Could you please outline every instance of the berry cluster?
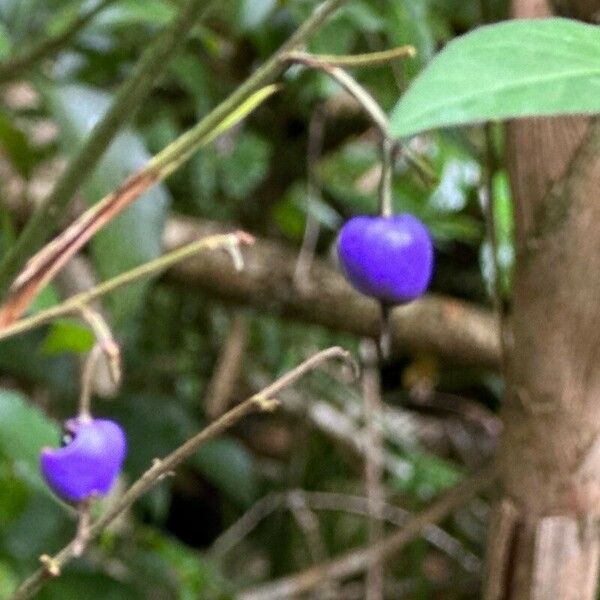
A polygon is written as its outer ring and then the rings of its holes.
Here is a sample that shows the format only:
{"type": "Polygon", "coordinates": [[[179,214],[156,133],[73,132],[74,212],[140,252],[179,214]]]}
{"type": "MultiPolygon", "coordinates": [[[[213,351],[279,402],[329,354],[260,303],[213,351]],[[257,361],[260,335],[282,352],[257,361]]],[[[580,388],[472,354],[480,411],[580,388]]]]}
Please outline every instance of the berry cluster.
{"type": "Polygon", "coordinates": [[[353,286],[362,293],[375,298],[388,305],[407,303],[421,296],[427,289],[432,275],[434,258],[432,241],[428,229],[419,219],[409,214],[401,214],[388,217],[357,216],[351,219],[342,227],[338,241],[338,254],[344,274],[353,286]]]}

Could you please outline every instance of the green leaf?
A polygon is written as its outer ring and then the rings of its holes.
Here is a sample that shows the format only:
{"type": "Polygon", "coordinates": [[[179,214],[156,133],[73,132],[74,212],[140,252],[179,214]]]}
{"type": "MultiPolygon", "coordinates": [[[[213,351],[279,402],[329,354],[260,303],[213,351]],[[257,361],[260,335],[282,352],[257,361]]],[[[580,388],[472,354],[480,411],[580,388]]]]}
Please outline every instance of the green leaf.
{"type": "Polygon", "coordinates": [[[271,154],[271,147],[265,139],[255,134],[247,132],[239,136],[231,153],[221,159],[221,176],[223,189],[228,196],[237,199],[242,199],[252,192],[264,179],[268,173],[271,154]]]}
{"type": "Polygon", "coordinates": [[[199,598],[206,600],[223,600],[231,597],[232,585],[223,575],[215,564],[175,539],[153,533],[150,540],[153,557],[158,557],[167,564],[175,577],[180,600],[195,600],[199,598]]]}
{"type": "Polygon", "coordinates": [[[72,353],[81,354],[90,350],[94,343],[94,335],[88,328],[75,321],[66,319],[54,322],[51,327],[49,332],[41,346],[41,351],[47,355],[52,355],[64,353],[72,353]]]}
{"type": "Polygon", "coordinates": [[[388,13],[386,17],[391,23],[390,39],[393,45],[401,46],[407,44],[414,46],[417,50],[416,59],[400,61],[398,66],[411,80],[416,74],[417,70],[431,59],[435,49],[435,41],[431,26],[431,9],[425,0],[405,0],[390,3],[387,9],[388,13]]]}
{"type": "Polygon", "coordinates": [[[6,457],[12,460],[15,474],[22,477],[31,484],[41,489],[46,489],[38,469],[39,454],[42,447],[56,445],[60,436],[60,429],[53,423],[38,409],[28,404],[24,398],[15,392],[7,390],[0,390],[0,448],[6,457]]]}
{"type": "Polygon", "coordinates": [[[421,500],[427,500],[459,482],[461,478],[461,470],[449,461],[418,450],[410,450],[403,456],[410,464],[412,468],[411,476],[406,479],[395,477],[392,482],[392,486],[399,490],[413,494],[421,500]]]}
{"type": "Polygon", "coordinates": [[[187,54],[175,58],[171,63],[171,68],[180,85],[194,98],[198,117],[206,114],[210,109],[213,103],[213,99],[210,92],[211,81],[209,73],[203,64],[198,60],[197,56],[191,54],[187,54]]]}
{"type": "Polygon", "coordinates": [[[257,497],[257,479],[251,455],[240,442],[232,438],[221,438],[210,441],[200,448],[194,456],[193,462],[208,479],[230,498],[243,506],[248,506],[257,497]]]}
{"type": "Polygon", "coordinates": [[[442,215],[423,213],[420,215],[426,223],[436,241],[442,242],[459,240],[466,243],[478,243],[481,239],[484,232],[484,228],[480,220],[474,218],[466,214],[452,214],[442,215]]]}
{"type": "MultiPolygon", "coordinates": [[[[164,186],[155,186],[95,236],[91,243],[94,263],[101,278],[106,279],[139,265],[158,256],[161,251],[161,235],[170,198],[164,186]]],[[[93,88],[80,85],[47,86],[43,90],[51,111],[59,124],[61,141],[66,151],[72,153],[77,151],[95,124],[110,105],[110,96],[93,88]]],[[[118,187],[126,177],[143,166],[151,158],[139,136],[129,128],[116,137],[85,186],[84,191],[89,202],[94,203],[118,187]]],[[[110,306],[115,323],[120,325],[139,310],[150,282],[143,281],[114,292],[111,296],[110,306]]]]}
{"type": "Polygon", "coordinates": [[[10,35],[4,23],[0,20],[0,59],[6,58],[10,53],[12,45],[10,35]]]}
{"type": "Polygon", "coordinates": [[[0,110],[0,148],[4,150],[9,158],[12,164],[19,172],[23,177],[28,178],[37,160],[37,153],[31,146],[25,133],[14,124],[14,120],[10,114],[0,110]]]}
{"type": "Polygon", "coordinates": [[[600,111],[600,28],[561,18],[534,20],[515,20],[483,27],[454,40],[431,61],[396,105],[391,117],[391,133],[399,138],[435,128],[517,117],[581,113],[594,113],[600,111]]]}
{"type": "Polygon", "coordinates": [[[160,0],[145,0],[142,4],[136,0],[123,0],[107,10],[102,11],[94,21],[95,26],[101,25],[108,28],[137,26],[146,23],[156,26],[164,26],[172,19],[176,9],[167,2],[160,0]]]}
{"type": "Polygon", "coordinates": [[[139,600],[140,594],[128,583],[114,579],[107,575],[102,573],[68,572],[60,577],[52,579],[36,597],[40,600],[63,600],[69,598],[85,598],[89,600],[139,600]]]}
{"type": "Polygon", "coordinates": [[[355,2],[346,5],[341,9],[341,13],[354,27],[357,31],[372,33],[380,32],[386,22],[377,13],[374,8],[365,3],[355,2]]]}
{"type": "Polygon", "coordinates": [[[274,0],[238,0],[239,4],[238,11],[238,20],[241,31],[248,31],[256,28],[264,23],[276,7],[278,1],[274,0]]]}
{"type": "Polygon", "coordinates": [[[60,297],[54,285],[50,283],[43,288],[39,294],[35,297],[26,314],[34,314],[36,313],[54,306],[60,302],[60,297]]]}
{"type": "Polygon", "coordinates": [[[21,515],[27,505],[28,497],[28,492],[26,483],[14,474],[13,470],[10,464],[0,458],[0,526],[4,527],[9,523],[13,521],[21,515]]]}
{"type": "Polygon", "coordinates": [[[0,598],[8,598],[14,591],[17,587],[18,583],[18,580],[16,575],[8,565],[3,562],[0,562],[0,598]]]}
{"type": "Polygon", "coordinates": [[[335,151],[323,157],[320,161],[318,167],[318,174],[327,192],[333,194],[346,204],[355,207],[360,213],[375,209],[378,177],[375,169],[379,156],[377,146],[364,138],[351,141],[335,151]]]}

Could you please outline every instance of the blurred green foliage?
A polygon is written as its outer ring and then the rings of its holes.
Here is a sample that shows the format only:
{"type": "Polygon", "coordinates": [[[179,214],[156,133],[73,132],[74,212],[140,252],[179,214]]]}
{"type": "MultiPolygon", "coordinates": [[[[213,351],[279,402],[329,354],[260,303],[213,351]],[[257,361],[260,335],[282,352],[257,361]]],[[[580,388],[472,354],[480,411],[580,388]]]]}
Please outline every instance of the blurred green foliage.
{"type": "MultiPolygon", "coordinates": [[[[224,558],[209,551],[214,540],[262,496],[292,487],[363,495],[362,471],[344,449],[297,416],[265,418],[265,430],[252,418],[204,448],[171,479],[167,479],[143,499],[81,559],[38,595],[44,599],[224,599],[244,586],[310,565],[304,532],[289,512],[279,511],[264,520],[224,558]]],[[[85,251],[101,279],[158,255],[162,228],[169,210],[201,218],[234,222],[248,230],[299,246],[309,212],[323,226],[317,251],[326,258],[340,224],[352,214],[377,210],[378,143],[365,116],[340,98],[339,89],[322,74],[293,68],[284,76],[284,89],[243,123],[206,148],[98,235],[85,251]],[[322,187],[320,197],[308,202],[307,144],[310,118],[319,106],[325,113],[323,151],[316,161],[316,175],[322,187]]],[[[96,400],[95,411],[121,421],[131,444],[122,483],[132,482],[156,457],[171,451],[205,423],[203,397],[231,323],[232,307],[163,278],[124,289],[108,297],[105,304],[124,352],[125,380],[117,398],[96,400]]],[[[57,550],[72,536],[75,524],[71,509],[52,498],[40,481],[36,463],[40,447],[59,443],[58,423],[76,410],[79,355],[90,347],[90,331],[70,320],[0,343],[0,599],[37,566],[39,554],[57,550]]],[[[179,3],[171,0],[116,0],[52,58],[38,63],[18,81],[35,100],[7,102],[0,112],[0,147],[11,176],[27,191],[49,170],[60,169],[61,158],[76,152],[151,38],[171,19],[179,3]],[[56,135],[35,137],[36,127],[55,124],[56,135]]],[[[135,122],[118,136],[82,191],[85,202],[94,203],[154,154],[196,122],[270,56],[317,4],[312,0],[214,0],[149,99],[139,108],[135,122]]],[[[410,146],[435,172],[436,182],[426,181],[401,158],[394,181],[394,209],[414,212],[426,221],[435,235],[439,263],[432,289],[490,305],[482,204],[486,196],[487,147],[481,127],[419,135],[410,146]]],[[[502,18],[506,4],[499,0],[352,0],[311,39],[309,50],[326,54],[367,52],[412,42],[419,58],[355,73],[388,113],[411,80],[447,40],[483,22],[482,5],[488,9],[486,18],[502,18]]],[[[244,308],[249,324],[249,340],[236,397],[238,401],[318,349],[337,342],[356,351],[357,340],[244,308]]],[[[415,511],[436,493],[460,478],[466,464],[459,451],[444,449],[436,455],[409,439],[387,441],[385,450],[407,470],[385,481],[390,501],[415,511]]],[[[412,598],[442,597],[475,598],[474,573],[417,539],[389,575],[412,585],[412,598]],[[432,574],[432,560],[444,565],[432,574]]],[[[0,58],[64,27],[87,2],[60,0],[0,0],[0,58]]],[[[502,293],[509,302],[512,217],[505,171],[494,166],[493,180],[502,293]]],[[[434,362],[438,387],[494,405],[499,391],[487,373],[434,362]]],[[[366,519],[335,511],[318,514],[326,555],[333,556],[368,539],[366,519]]],[[[360,414],[360,397],[330,375],[314,374],[300,387],[304,399],[326,401],[344,413],[360,414]]],[[[408,398],[403,375],[417,357],[405,356],[383,373],[386,397],[396,409],[408,398]]],[[[470,551],[480,553],[482,541],[480,515],[466,514],[461,522],[446,523],[449,531],[470,551]]],[[[21,222],[4,201],[0,205],[0,250],[10,245],[21,222]]],[[[57,290],[51,286],[32,310],[57,302],[57,290]]]]}

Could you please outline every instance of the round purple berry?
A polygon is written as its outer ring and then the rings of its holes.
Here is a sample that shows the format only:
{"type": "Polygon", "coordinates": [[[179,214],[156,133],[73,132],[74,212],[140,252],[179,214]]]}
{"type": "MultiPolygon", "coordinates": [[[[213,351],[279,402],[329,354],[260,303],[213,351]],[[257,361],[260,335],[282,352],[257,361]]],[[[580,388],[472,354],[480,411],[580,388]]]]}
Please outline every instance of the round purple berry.
{"type": "Polygon", "coordinates": [[[126,438],[123,429],[116,423],[110,420],[102,419],[86,420],[75,418],[65,422],[65,430],[64,445],[58,449],[44,448],[41,453],[40,463],[43,476],[50,488],[62,499],[73,502],[81,502],[93,496],[103,496],[109,492],[120,472],[126,453],[126,438]]]}
{"type": "Polygon", "coordinates": [[[355,288],[366,295],[374,297],[387,304],[405,303],[420,297],[427,289],[433,272],[433,245],[429,231],[419,219],[409,214],[400,214],[389,217],[358,216],[351,219],[342,227],[338,241],[338,255],[345,275],[355,288]]]}

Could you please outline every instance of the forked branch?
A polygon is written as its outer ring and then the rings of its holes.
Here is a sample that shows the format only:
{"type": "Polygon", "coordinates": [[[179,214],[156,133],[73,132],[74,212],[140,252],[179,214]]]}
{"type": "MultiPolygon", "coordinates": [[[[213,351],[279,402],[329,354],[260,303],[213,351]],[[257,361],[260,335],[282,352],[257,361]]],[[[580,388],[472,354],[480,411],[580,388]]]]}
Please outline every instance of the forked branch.
{"type": "MultiPolygon", "coordinates": [[[[162,459],[155,459],[151,467],[135,482],[127,490],[105,514],[88,527],[86,541],[91,542],[122,513],[181,463],[188,458],[206,442],[220,435],[251,413],[267,412],[275,409],[279,403],[275,396],[285,388],[290,386],[328,360],[336,359],[344,361],[351,366],[356,374],[358,367],[349,352],[337,346],[320,351],[259,392],[226,413],[168,455],[162,459]]],[[[24,600],[32,597],[44,584],[49,578],[58,576],[64,566],[72,560],[80,549],[80,540],[75,538],[53,557],[45,555],[42,560],[43,566],[22,583],[10,600],[24,600]]]]}

